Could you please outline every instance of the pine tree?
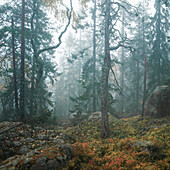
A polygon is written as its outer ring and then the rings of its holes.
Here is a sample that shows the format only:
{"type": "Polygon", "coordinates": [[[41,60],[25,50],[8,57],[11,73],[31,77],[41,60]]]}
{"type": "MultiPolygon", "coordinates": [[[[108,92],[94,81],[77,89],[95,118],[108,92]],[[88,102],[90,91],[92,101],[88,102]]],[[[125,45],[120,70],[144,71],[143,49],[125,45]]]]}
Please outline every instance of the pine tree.
{"type": "MultiPolygon", "coordinates": [[[[11,23],[8,18],[4,17],[4,21],[1,28],[2,32],[1,40],[3,43],[1,45],[4,51],[10,54],[13,48],[13,61],[16,67],[12,69],[13,75],[17,74],[16,75],[17,83],[21,85],[21,89],[18,89],[19,94],[21,95],[20,100],[20,110],[22,110],[20,116],[20,120],[26,117],[30,116],[30,110],[34,108],[31,112],[31,116],[35,110],[35,115],[42,113],[42,110],[46,110],[52,103],[50,100],[51,92],[48,93],[46,83],[47,78],[51,80],[52,84],[54,81],[54,77],[58,76],[55,64],[54,65],[52,61],[54,52],[51,48],[47,47],[52,41],[52,37],[48,31],[48,29],[41,29],[41,27],[45,28],[50,25],[48,21],[47,15],[44,11],[44,7],[41,1],[30,0],[25,2],[25,6],[26,16],[25,20],[27,26],[23,35],[26,43],[26,50],[23,49],[23,44],[21,50],[18,48],[21,43],[21,30],[20,25],[21,21],[18,15],[19,8],[21,11],[21,3],[17,3],[13,2],[14,4],[12,7],[10,3],[6,3],[2,8],[1,15],[5,16],[4,11],[12,14],[15,25],[12,24],[12,27],[8,27],[9,24],[6,26],[5,22],[11,23]],[[21,63],[18,57],[20,54],[22,50],[22,64],[21,63]],[[18,65],[22,65],[23,67],[18,67],[18,65]],[[19,77],[23,78],[19,81],[19,77]],[[25,53],[26,58],[23,58],[24,56],[25,53]],[[10,37],[6,35],[12,35],[10,37]],[[45,49],[40,49],[40,47],[43,48],[45,49]],[[24,86],[22,85],[24,81],[24,86]],[[14,35],[14,31],[15,33],[15,38],[14,35]]],[[[2,95],[3,101],[3,105],[6,111],[6,112],[13,113],[14,105],[16,98],[15,91],[16,93],[16,88],[14,88],[15,83],[12,83],[15,76],[13,76],[12,76],[10,68],[5,73],[5,79],[7,79],[6,87],[7,91],[2,95]]],[[[8,59],[8,64],[12,67],[12,59],[9,54],[8,59]]],[[[65,33],[62,31],[62,35],[65,33]]],[[[60,41],[62,36],[60,35],[60,41]]],[[[19,115],[16,115],[18,119],[19,115]]],[[[53,49],[57,48],[55,46],[53,49]]],[[[61,44],[61,42],[57,45],[61,44]]]]}
{"type": "Polygon", "coordinates": [[[156,11],[154,17],[152,18],[151,19],[150,23],[151,31],[148,35],[150,47],[151,47],[151,54],[148,60],[148,79],[149,77],[148,84],[148,93],[152,92],[156,87],[156,86],[163,85],[169,77],[170,67],[170,61],[168,57],[168,45],[166,41],[166,33],[169,27],[168,18],[168,10],[165,6],[161,4],[159,0],[155,0],[155,7],[156,11]]]}

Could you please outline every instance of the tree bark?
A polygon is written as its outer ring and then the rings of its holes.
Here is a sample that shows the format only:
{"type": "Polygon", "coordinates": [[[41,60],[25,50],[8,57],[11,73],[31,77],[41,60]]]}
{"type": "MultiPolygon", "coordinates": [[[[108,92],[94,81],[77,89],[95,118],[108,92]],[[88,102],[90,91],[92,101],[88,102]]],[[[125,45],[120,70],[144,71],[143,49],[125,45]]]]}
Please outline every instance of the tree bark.
{"type": "MultiPolygon", "coordinates": [[[[123,48],[122,46],[121,63],[122,61],[121,72],[121,88],[122,92],[121,99],[121,113],[125,112],[124,111],[124,56],[125,54],[124,47],[123,48]]],[[[124,39],[124,28],[125,14],[124,7],[122,10],[122,22],[123,20],[122,25],[122,36],[124,39]]],[[[123,41],[123,45],[124,46],[124,43],[123,41]]]]}
{"type": "MultiPolygon", "coordinates": [[[[31,20],[31,28],[32,36],[33,36],[31,40],[32,47],[34,52],[32,62],[32,68],[31,83],[31,87],[30,102],[30,115],[33,116],[34,116],[35,113],[35,115],[37,114],[33,111],[35,110],[33,104],[34,100],[35,88],[34,90],[35,86],[34,88],[35,84],[35,64],[37,56],[37,30],[38,19],[37,18],[38,18],[37,13],[39,9],[37,8],[36,7],[36,1],[34,0],[33,3],[33,12],[31,20]],[[36,21],[35,29],[34,30],[34,26],[33,22],[36,15],[36,21]]],[[[37,5],[38,7],[38,4],[37,5]]]]}
{"type": "Polygon", "coordinates": [[[21,35],[21,71],[20,86],[20,121],[23,121],[25,118],[25,101],[24,103],[25,97],[25,71],[24,67],[25,53],[25,0],[22,0],[22,28],[21,32],[22,30],[21,35]]]}
{"type": "Polygon", "coordinates": [[[160,0],[156,0],[156,11],[157,15],[156,28],[156,34],[157,32],[156,36],[156,40],[157,46],[156,48],[157,52],[155,58],[156,56],[156,77],[157,75],[156,80],[156,86],[159,86],[161,83],[161,75],[160,77],[161,73],[161,69],[160,62],[161,55],[160,42],[160,35],[161,31],[160,27],[161,23],[161,7],[160,0]]]}
{"type": "Polygon", "coordinates": [[[93,19],[93,23],[94,25],[93,30],[94,28],[93,33],[93,112],[96,112],[96,90],[95,86],[96,82],[96,0],[94,0],[94,6],[93,19]]]}
{"type": "Polygon", "coordinates": [[[19,114],[19,110],[17,109],[19,109],[18,104],[18,98],[17,83],[16,68],[16,63],[15,48],[15,37],[14,26],[14,22],[12,17],[12,46],[13,60],[13,71],[14,85],[14,89],[15,103],[15,109],[16,115],[14,116],[19,116],[16,114],[19,114]]]}
{"type": "Polygon", "coordinates": [[[109,28],[110,10],[110,0],[106,0],[105,3],[106,7],[105,22],[105,51],[104,64],[102,70],[101,88],[101,104],[102,108],[101,109],[102,113],[101,118],[101,124],[102,128],[101,133],[101,138],[105,138],[109,137],[110,133],[108,117],[107,109],[108,99],[108,83],[109,73],[111,66],[110,55],[109,38],[109,28]]]}
{"type": "Polygon", "coordinates": [[[142,113],[141,115],[143,118],[144,114],[144,108],[145,102],[146,88],[146,61],[145,46],[145,19],[144,10],[145,6],[143,3],[143,16],[142,20],[143,28],[143,50],[144,64],[144,77],[143,92],[143,98],[142,109],[142,113]]]}
{"type": "Polygon", "coordinates": [[[140,72],[139,68],[140,69],[139,65],[139,61],[135,61],[137,62],[137,81],[136,94],[136,112],[139,113],[139,90],[140,88],[139,83],[140,77],[139,70],[140,72]]]}

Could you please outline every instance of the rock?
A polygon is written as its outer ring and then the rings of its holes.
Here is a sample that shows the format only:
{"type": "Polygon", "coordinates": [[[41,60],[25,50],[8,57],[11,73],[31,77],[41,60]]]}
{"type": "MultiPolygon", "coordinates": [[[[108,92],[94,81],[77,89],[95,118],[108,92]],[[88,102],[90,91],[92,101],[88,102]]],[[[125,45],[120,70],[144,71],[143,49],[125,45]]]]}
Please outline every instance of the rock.
{"type": "Polygon", "coordinates": [[[19,141],[22,143],[24,143],[25,142],[25,138],[23,138],[19,141]]]}
{"type": "Polygon", "coordinates": [[[40,144],[41,145],[45,145],[45,141],[41,141],[40,144]]]}
{"type": "Polygon", "coordinates": [[[44,134],[38,134],[37,137],[39,139],[44,139],[44,140],[48,137],[44,134]]]}
{"type": "Polygon", "coordinates": [[[85,117],[89,114],[87,113],[71,113],[73,114],[69,114],[71,115],[69,116],[71,120],[82,117],[84,118],[85,117]]]}
{"type": "Polygon", "coordinates": [[[34,139],[30,138],[26,138],[25,141],[25,142],[30,143],[34,142],[34,139]]]}
{"type": "Polygon", "coordinates": [[[48,160],[48,161],[47,165],[48,169],[55,168],[59,165],[56,159],[52,159],[54,160],[48,160]]]}
{"type": "Polygon", "coordinates": [[[101,112],[95,112],[91,114],[88,119],[90,122],[90,120],[99,119],[101,118],[101,112]]]}
{"type": "MultiPolygon", "coordinates": [[[[94,120],[98,120],[101,119],[101,112],[100,111],[96,111],[98,112],[91,113],[88,119],[88,121],[94,120]]],[[[108,114],[110,115],[109,112],[108,114]]]]}
{"type": "Polygon", "coordinates": [[[4,151],[4,156],[9,157],[10,157],[15,154],[15,150],[12,148],[8,148],[8,150],[4,151]]]}
{"type": "Polygon", "coordinates": [[[37,131],[41,131],[46,130],[42,127],[35,127],[33,128],[37,131]]]}
{"type": "Polygon", "coordinates": [[[20,161],[20,159],[16,159],[11,162],[11,163],[14,168],[20,161]]]}
{"type": "Polygon", "coordinates": [[[150,141],[139,141],[137,142],[133,145],[139,146],[146,147],[150,145],[150,146],[154,144],[150,141]]]}
{"type": "Polygon", "coordinates": [[[26,158],[24,162],[24,164],[26,164],[30,163],[33,159],[34,158],[26,158]]]}
{"type": "MultiPolygon", "coordinates": [[[[3,165],[6,166],[4,165],[10,166],[12,161],[16,159],[18,157],[14,156],[13,157],[9,157],[9,158],[2,162],[1,161],[1,165],[3,165]]],[[[3,170],[3,168],[0,166],[0,170],[2,169],[3,170]]],[[[4,167],[4,169],[4,170],[6,169],[4,167]]]]}
{"type": "Polygon", "coordinates": [[[64,158],[65,157],[59,156],[58,155],[57,160],[60,160],[58,161],[63,162],[64,158]]]}
{"type": "Polygon", "coordinates": [[[57,127],[58,130],[65,130],[65,128],[60,126],[61,127],[57,127]]]}
{"type": "Polygon", "coordinates": [[[144,110],[144,114],[145,116],[149,116],[154,118],[158,117],[162,117],[169,116],[170,114],[170,86],[158,86],[151,94],[146,102],[144,110]]]}
{"type": "Polygon", "coordinates": [[[21,154],[25,154],[29,151],[28,147],[24,146],[21,146],[21,147],[18,152],[18,154],[23,155],[21,154]]]}
{"type": "Polygon", "coordinates": [[[14,141],[13,143],[14,147],[18,147],[22,145],[22,143],[18,141],[14,141]]]}
{"type": "Polygon", "coordinates": [[[3,151],[1,149],[0,151],[0,157],[1,159],[4,155],[3,151]]]}
{"type": "Polygon", "coordinates": [[[3,132],[9,129],[10,127],[10,122],[3,122],[1,123],[0,124],[0,132],[3,132]]]}
{"type": "Polygon", "coordinates": [[[46,165],[47,158],[45,157],[40,157],[42,158],[38,158],[36,161],[36,167],[42,167],[46,165]]]}
{"type": "Polygon", "coordinates": [[[11,147],[12,146],[12,142],[8,140],[5,140],[5,146],[11,147]]]}
{"type": "Polygon", "coordinates": [[[33,151],[32,151],[28,153],[27,152],[27,157],[33,156],[36,152],[35,150],[33,151]]]}
{"type": "MultiPolygon", "coordinates": [[[[3,140],[4,139],[4,135],[0,135],[0,140],[3,140]]],[[[0,132],[1,132],[1,131],[0,130],[0,132]]]]}
{"type": "Polygon", "coordinates": [[[54,139],[53,142],[55,144],[59,144],[60,145],[65,143],[63,139],[56,138],[58,139],[54,139]]]}
{"type": "Polygon", "coordinates": [[[63,156],[63,160],[68,160],[66,159],[70,160],[73,156],[73,152],[72,154],[73,149],[70,144],[63,144],[61,145],[60,146],[60,147],[62,150],[64,154],[63,156]]]}
{"type": "Polygon", "coordinates": [[[0,166],[0,169],[4,170],[8,170],[8,168],[10,164],[8,164],[0,166]]]}
{"type": "Polygon", "coordinates": [[[131,144],[134,146],[138,148],[139,147],[143,149],[141,150],[148,151],[149,151],[149,148],[153,146],[153,143],[150,141],[138,141],[138,142],[131,144]]]}
{"type": "Polygon", "coordinates": [[[36,168],[35,164],[31,166],[33,167],[30,168],[30,170],[36,170],[36,168]]]}

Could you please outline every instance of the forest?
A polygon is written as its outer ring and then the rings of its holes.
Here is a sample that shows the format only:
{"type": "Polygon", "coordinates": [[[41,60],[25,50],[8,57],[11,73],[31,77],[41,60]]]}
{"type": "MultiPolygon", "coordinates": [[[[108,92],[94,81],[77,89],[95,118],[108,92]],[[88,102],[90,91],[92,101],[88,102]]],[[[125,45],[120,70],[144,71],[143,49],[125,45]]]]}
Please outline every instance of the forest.
{"type": "Polygon", "coordinates": [[[170,5],[168,0],[1,0],[0,5],[0,169],[5,170],[17,169],[46,170],[66,169],[70,170],[89,169],[129,170],[133,169],[154,170],[170,170],[170,137],[169,133],[170,129],[170,38],[169,9],[170,5]]]}

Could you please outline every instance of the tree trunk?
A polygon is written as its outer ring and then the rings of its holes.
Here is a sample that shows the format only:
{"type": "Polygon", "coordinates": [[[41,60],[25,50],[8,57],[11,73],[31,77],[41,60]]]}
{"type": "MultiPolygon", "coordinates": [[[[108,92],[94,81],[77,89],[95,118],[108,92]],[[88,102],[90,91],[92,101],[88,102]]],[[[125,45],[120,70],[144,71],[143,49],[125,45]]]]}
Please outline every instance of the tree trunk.
{"type": "Polygon", "coordinates": [[[22,30],[21,35],[21,71],[20,86],[20,121],[23,121],[25,118],[25,101],[24,103],[25,97],[25,89],[24,91],[25,85],[25,71],[24,67],[25,51],[25,0],[22,0],[22,28],[21,32],[22,30]]]}
{"type": "Polygon", "coordinates": [[[18,105],[18,98],[17,83],[16,68],[16,63],[15,48],[15,37],[14,26],[14,22],[12,17],[12,46],[13,60],[13,72],[14,84],[14,88],[15,102],[15,109],[16,115],[14,116],[19,116],[16,114],[19,114],[18,105]]]}
{"type": "Polygon", "coordinates": [[[31,116],[35,116],[35,113],[33,108],[34,106],[33,107],[34,97],[34,88],[35,84],[34,86],[35,76],[35,57],[36,57],[34,53],[33,58],[32,70],[31,81],[31,87],[30,102],[30,114],[31,116]]]}
{"type": "Polygon", "coordinates": [[[136,112],[139,113],[139,88],[140,90],[139,83],[140,77],[139,72],[139,68],[140,70],[139,65],[139,61],[135,61],[137,62],[137,81],[136,94],[136,112]]]}
{"type": "Polygon", "coordinates": [[[34,103],[35,86],[35,67],[37,56],[37,43],[38,45],[37,38],[37,30],[38,18],[37,13],[39,9],[38,8],[38,3],[37,5],[37,9],[36,6],[36,1],[34,0],[33,3],[33,11],[31,21],[31,26],[32,36],[33,36],[31,41],[32,43],[32,47],[34,52],[33,59],[32,68],[31,83],[31,87],[30,102],[30,114],[31,116],[35,116],[36,115],[36,111],[35,111],[33,103],[34,103]],[[34,27],[34,19],[36,16],[36,21],[35,30],[34,27]]]}
{"type": "Polygon", "coordinates": [[[157,53],[155,54],[158,54],[154,57],[156,57],[156,77],[157,75],[156,80],[156,86],[159,86],[161,83],[161,75],[160,77],[161,73],[161,71],[160,67],[161,69],[160,62],[161,53],[160,44],[160,37],[161,29],[160,31],[161,17],[161,9],[160,0],[156,0],[156,8],[157,18],[156,27],[156,31],[157,35],[156,33],[157,49],[156,47],[157,53]]]}
{"type": "Polygon", "coordinates": [[[110,133],[108,117],[107,109],[108,99],[108,83],[109,73],[111,66],[110,55],[109,38],[109,27],[110,9],[110,0],[106,0],[105,3],[106,7],[105,22],[105,51],[104,64],[102,70],[101,88],[101,104],[102,108],[101,109],[102,113],[101,118],[101,124],[102,128],[101,133],[101,138],[105,138],[109,137],[110,133]]]}
{"type": "MultiPolygon", "coordinates": [[[[122,62],[121,71],[121,88],[122,92],[121,99],[121,113],[125,112],[124,111],[124,58],[125,52],[124,51],[124,47],[122,47],[121,62],[122,62]]],[[[125,12],[123,8],[122,10],[123,15],[122,18],[122,22],[123,20],[122,25],[122,36],[124,39],[124,26],[125,16],[125,12]]],[[[124,43],[123,44],[124,46],[124,43]]]]}
{"type": "Polygon", "coordinates": [[[93,20],[94,27],[93,30],[94,28],[93,33],[93,112],[96,112],[96,90],[95,86],[96,82],[96,0],[94,0],[94,5],[93,20]]]}
{"type": "Polygon", "coordinates": [[[144,85],[143,89],[144,87],[143,92],[143,98],[142,109],[142,114],[141,115],[143,118],[144,114],[144,108],[145,102],[146,88],[146,61],[145,46],[145,19],[144,10],[145,6],[143,3],[143,16],[142,20],[143,28],[143,50],[144,64],[144,84],[142,85],[144,85]]]}

